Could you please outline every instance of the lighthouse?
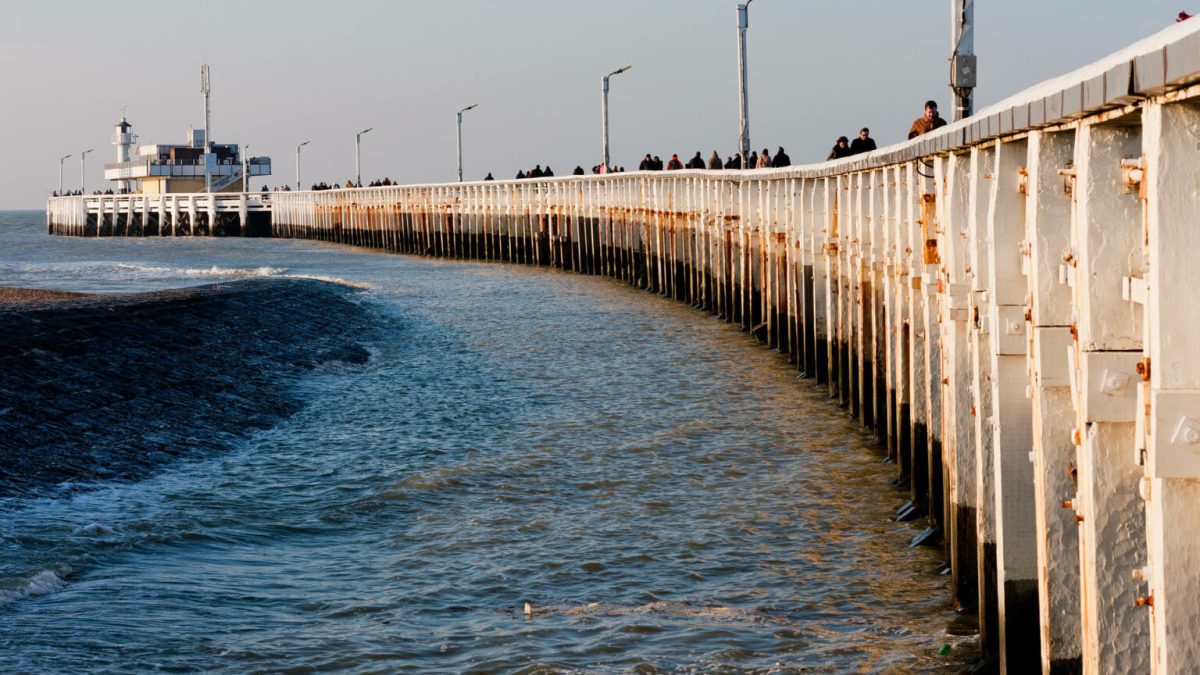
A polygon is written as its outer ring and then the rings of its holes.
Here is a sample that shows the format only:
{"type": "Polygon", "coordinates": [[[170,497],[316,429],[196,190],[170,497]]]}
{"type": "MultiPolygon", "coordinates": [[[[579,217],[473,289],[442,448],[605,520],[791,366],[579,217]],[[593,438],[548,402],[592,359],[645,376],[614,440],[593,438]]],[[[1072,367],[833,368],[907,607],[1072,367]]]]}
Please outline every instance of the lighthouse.
{"type": "MultiPolygon", "coordinates": [[[[135,141],[135,137],[131,130],[132,126],[124,116],[116,125],[112,143],[117,147],[117,163],[122,164],[129,162],[131,154],[131,149],[135,141]]],[[[117,180],[119,192],[128,192],[130,188],[130,184],[128,180],[117,180]]]]}

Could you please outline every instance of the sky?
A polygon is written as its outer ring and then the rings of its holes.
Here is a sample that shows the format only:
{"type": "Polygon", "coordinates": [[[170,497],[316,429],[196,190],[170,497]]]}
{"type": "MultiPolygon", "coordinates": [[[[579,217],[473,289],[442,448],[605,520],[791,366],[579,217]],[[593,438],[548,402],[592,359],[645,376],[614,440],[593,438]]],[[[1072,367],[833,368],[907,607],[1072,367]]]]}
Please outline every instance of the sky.
{"type": "MultiPolygon", "coordinates": [[[[74,155],[64,163],[64,188],[79,189],[81,150],[95,147],[86,164],[87,190],[105,186],[102,164],[115,161],[112,127],[125,113],[143,143],[183,143],[189,126],[204,127],[199,68],[206,60],[211,67],[213,141],[251,145],[250,155],[273,158],[272,186],[295,181],[295,146],[303,141],[302,182],[343,181],[354,176],[354,132],[373,126],[361,143],[363,180],[386,177],[404,183],[448,182],[456,178],[455,111],[478,102],[463,118],[464,174],[467,179],[508,178],[539,163],[562,174],[601,162],[600,97],[602,75],[630,63],[633,69],[612,79],[609,110],[612,162],[633,169],[644,154],[733,154],[738,138],[736,0],[323,0],[207,0],[201,3],[73,0],[0,0],[0,209],[39,209],[59,181],[59,156],[74,155]]],[[[751,5],[748,45],[751,144],[755,149],[785,147],[795,164],[822,160],[837,137],[868,126],[881,146],[901,140],[926,99],[934,98],[949,116],[948,65],[951,3],[946,0],[757,0],[751,5]]],[[[1200,10],[1198,0],[977,0],[975,12],[979,79],[976,109],[1044,80],[1089,63],[1173,23],[1179,9],[1200,10]]]]}

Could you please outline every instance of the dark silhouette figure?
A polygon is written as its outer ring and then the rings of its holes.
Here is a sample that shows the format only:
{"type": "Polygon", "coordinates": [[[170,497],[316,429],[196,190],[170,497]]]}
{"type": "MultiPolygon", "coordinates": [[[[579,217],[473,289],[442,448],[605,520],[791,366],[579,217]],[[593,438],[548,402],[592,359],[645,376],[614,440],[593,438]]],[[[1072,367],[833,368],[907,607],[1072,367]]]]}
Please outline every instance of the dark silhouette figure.
{"type": "Polygon", "coordinates": [[[857,154],[869,152],[875,150],[877,147],[875,140],[870,137],[870,133],[868,128],[865,127],[860,130],[858,137],[851,142],[850,148],[852,154],[857,154]]]}
{"type": "Polygon", "coordinates": [[[654,160],[648,152],[639,164],[638,169],[640,171],[653,170],[654,160]]]}
{"type": "Polygon", "coordinates": [[[543,171],[543,177],[553,177],[554,175],[553,171],[552,170],[548,165],[543,171]]]}
{"type": "Polygon", "coordinates": [[[664,169],[664,165],[663,161],[659,156],[655,155],[653,158],[653,170],[660,170],[660,171],[664,169]]]}
{"type": "Polygon", "coordinates": [[[571,175],[577,176],[586,175],[582,167],[577,165],[573,171],[571,175]]]}
{"type": "Polygon", "coordinates": [[[775,157],[772,162],[772,166],[776,168],[791,166],[790,158],[785,152],[783,148],[779,146],[775,157]]]}
{"type": "Polygon", "coordinates": [[[700,151],[696,151],[695,155],[687,162],[686,167],[688,169],[705,169],[705,164],[700,151]]]}
{"type": "Polygon", "coordinates": [[[483,180],[486,181],[494,181],[494,178],[491,172],[487,173],[487,174],[483,180]]]}
{"type": "Polygon", "coordinates": [[[523,170],[519,170],[515,177],[515,179],[519,180],[524,179],[527,177],[523,170]]]}
{"type": "Polygon", "coordinates": [[[850,156],[853,154],[849,147],[849,141],[847,137],[843,136],[838,138],[830,153],[827,158],[827,160],[834,160],[850,156]]]}
{"type": "Polygon", "coordinates": [[[527,177],[532,178],[539,178],[543,177],[544,173],[539,164],[527,174],[527,177]]]}

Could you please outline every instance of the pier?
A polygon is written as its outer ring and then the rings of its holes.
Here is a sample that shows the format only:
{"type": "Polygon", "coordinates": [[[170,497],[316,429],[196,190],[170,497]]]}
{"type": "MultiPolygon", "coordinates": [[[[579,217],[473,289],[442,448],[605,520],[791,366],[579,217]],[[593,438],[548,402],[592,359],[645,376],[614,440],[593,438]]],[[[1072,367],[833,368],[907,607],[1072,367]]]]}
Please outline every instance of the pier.
{"type": "Polygon", "coordinates": [[[47,209],[47,226],[49,234],[76,236],[271,236],[271,193],[169,193],[165,194],[101,194],[50,198],[47,209]]]}
{"type": "Polygon", "coordinates": [[[671,171],[512,181],[224,195],[62,197],[49,200],[47,219],[51,234],[102,235],[252,234],[268,219],[270,236],[328,241],[410,254],[540,265],[614,278],[695,306],[740,326],[783,354],[876,436],[895,468],[897,518],[925,523],[914,543],[941,547],[951,574],[952,603],[967,617],[977,617],[983,645],[1005,671],[1186,673],[1200,665],[1200,423],[1200,312],[1194,294],[1200,154],[1200,31],[1184,23],[1061,78],[1050,80],[933,133],[865,155],[819,164],[761,171],[671,171]]]}

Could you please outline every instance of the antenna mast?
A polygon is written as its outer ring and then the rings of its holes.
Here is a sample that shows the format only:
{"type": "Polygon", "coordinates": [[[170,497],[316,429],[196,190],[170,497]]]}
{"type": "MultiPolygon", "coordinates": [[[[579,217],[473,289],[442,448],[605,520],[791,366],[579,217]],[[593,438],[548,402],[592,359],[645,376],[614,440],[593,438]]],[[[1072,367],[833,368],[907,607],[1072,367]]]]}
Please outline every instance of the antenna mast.
{"type": "Polygon", "coordinates": [[[210,127],[210,87],[209,66],[203,63],[201,74],[201,91],[204,97],[204,132],[205,192],[212,192],[211,156],[210,127]]]}

